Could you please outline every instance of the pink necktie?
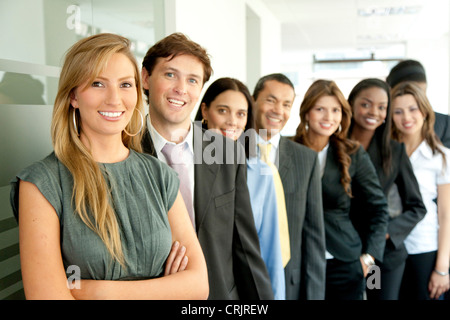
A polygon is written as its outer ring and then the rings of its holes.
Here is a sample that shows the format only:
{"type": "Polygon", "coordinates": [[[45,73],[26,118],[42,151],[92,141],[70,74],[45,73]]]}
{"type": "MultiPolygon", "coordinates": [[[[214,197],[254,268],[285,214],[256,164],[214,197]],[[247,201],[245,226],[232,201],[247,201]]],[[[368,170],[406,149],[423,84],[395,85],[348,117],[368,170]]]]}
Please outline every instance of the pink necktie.
{"type": "Polygon", "coordinates": [[[192,223],[195,230],[195,222],[191,188],[190,186],[190,182],[187,165],[186,167],[183,153],[188,151],[183,150],[187,147],[186,142],[177,145],[166,143],[166,144],[161,151],[164,155],[169,166],[173,168],[178,174],[180,182],[180,190],[192,223]]]}

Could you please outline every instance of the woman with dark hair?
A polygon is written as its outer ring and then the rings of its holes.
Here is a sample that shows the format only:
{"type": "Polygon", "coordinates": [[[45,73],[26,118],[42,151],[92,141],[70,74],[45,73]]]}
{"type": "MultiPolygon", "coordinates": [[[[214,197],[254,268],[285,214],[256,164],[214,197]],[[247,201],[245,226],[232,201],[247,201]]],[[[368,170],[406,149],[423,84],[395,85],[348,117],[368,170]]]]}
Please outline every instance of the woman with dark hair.
{"type": "Polygon", "coordinates": [[[425,217],[415,225],[405,240],[405,246],[408,254],[400,292],[400,299],[412,299],[421,300],[436,299],[449,290],[450,234],[450,150],[442,145],[434,130],[435,115],[423,90],[413,82],[403,82],[394,87],[391,92],[392,98],[392,118],[393,122],[392,135],[395,140],[404,143],[421,191],[422,198],[427,210],[425,217]]]}
{"type": "MultiPolygon", "coordinates": [[[[379,300],[398,300],[400,288],[407,253],[403,241],[412,229],[424,216],[426,212],[415,175],[403,144],[391,139],[390,87],[386,82],[373,78],[361,80],[352,90],[349,96],[348,101],[352,108],[353,116],[349,134],[350,138],[359,142],[368,153],[377,172],[384,193],[388,200],[390,218],[386,238],[386,244],[382,262],[376,261],[381,271],[381,283],[379,289],[367,290],[368,299],[379,300]]],[[[354,223],[359,225],[361,229],[367,228],[364,221],[359,220],[360,216],[352,210],[351,215],[354,223]]]]}
{"type": "Polygon", "coordinates": [[[327,258],[326,283],[325,299],[332,300],[362,300],[365,286],[364,279],[375,260],[382,260],[387,223],[387,204],[374,168],[367,154],[358,143],[347,138],[352,115],[350,106],[335,82],[326,80],[316,80],[307,91],[300,107],[300,115],[301,121],[293,140],[305,145],[318,152],[322,175],[322,190],[325,225],[327,258]],[[363,233],[354,227],[350,218],[350,209],[357,198],[363,206],[359,208],[358,214],[365,216],[366,220],[370,222],[370,228],[363,233]]]}
{"type": "Polygon", "coordinates": [[[247,155],[247,181],[254,218],[260,244],[261,254],[269,273],[275,300],[284,300],[286,295],[284,268],[280,248],[280,232],[278,228],[277,203],[273,178],[271,170],[266,164],[254,156],[249,156],[249,150],[253,150],[251,144],[255,137],[253,130],[246,130],[252,128],[253,119],[252,114],[253,101],[248,89],[241,81],[233,78],[220,78],[213,82],[205,92],[195,119],[197,121],[202,121],[203,128],[215,131],[234,140],[238,140],[244,144],[247,155]]]}
{"type": "Polygon", "coordinates": [[[240,81],[233,78],[225,77],[216,80],[209,86],[201,101],[200,106],[194,121],[202,121],[202,125],[204,129],[214,129],[219,133],[221,133],[235,141],[243,132],[252,127],[252,123],[246,120],[252,118],[252,110],[253,100],[247,87],[240,81]],[[228,105],[217,103],[217,96],[226,97],[237,96],[241,101],[241,105],[232,104],[228,105]],[[208,126],[208,118],[214,125],[208,126]],[[235,110],[231,108],[239,107],[235,110]],[[218,119],[223,116],[222,120],[218,119]]]}

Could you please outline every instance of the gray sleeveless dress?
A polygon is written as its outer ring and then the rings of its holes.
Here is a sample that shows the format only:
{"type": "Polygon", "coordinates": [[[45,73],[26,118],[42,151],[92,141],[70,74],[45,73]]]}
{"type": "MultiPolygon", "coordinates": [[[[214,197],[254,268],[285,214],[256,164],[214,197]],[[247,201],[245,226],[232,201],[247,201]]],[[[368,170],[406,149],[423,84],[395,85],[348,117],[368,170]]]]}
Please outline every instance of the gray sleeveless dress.
{"type": "Polygon", "coordinates": [[[64,266],[69,276],[75,266],[80,267],[81,279],[110,280],[122,280],[145,279],[160,276],[164,269],[165,261],[170,251],[172,240],[167,213],[175,201],[179,187],[179,181],[175,171],[154,157],[130,150],[130,154],[124,161],[110,164],[99,164],[104,170],[104,175],[111,188],[112,200],[121,232],[121,238],[126,264],[125,269],[118,262],[113,260],[99,236],[84,224],[74,212],[71,201],[73,182],[70,172],[56,157],[54,153],[24,169],[12,180],[11,201],[14,215],[18,220],[18,198],[19,180],[28,181],[36,185],[55,210],[60,221],[60,228],[61,247],[64,266]]]}

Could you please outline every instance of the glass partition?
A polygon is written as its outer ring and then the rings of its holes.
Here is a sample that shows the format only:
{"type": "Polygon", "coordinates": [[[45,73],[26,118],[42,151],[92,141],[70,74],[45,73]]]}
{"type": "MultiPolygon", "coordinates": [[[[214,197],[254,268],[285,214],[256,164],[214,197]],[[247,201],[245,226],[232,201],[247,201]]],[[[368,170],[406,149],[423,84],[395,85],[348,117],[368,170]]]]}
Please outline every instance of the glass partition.
{"type": "Polygon", "coordinates": [[[164,0],[133,0],[131,6],[129,1],[107,0],[77,0],[76,2],[67,0],[18,0],[0,2],[0,81],[0,147],[1,151],[0,156],[0,299],[24,299],[20,271],[17,222],[13,216],[9,201],[10,187],[9,182],[19,170],[42,158],[52,151],[50,135],[50,127],[53,104],[56,94],[60,69],[64,53],[78,40],[87,36],[103,32],[110,32],[122,35],[132,40],[135,56],[140,63],[148,48],[156,41],[164,35],[164,0]]]}

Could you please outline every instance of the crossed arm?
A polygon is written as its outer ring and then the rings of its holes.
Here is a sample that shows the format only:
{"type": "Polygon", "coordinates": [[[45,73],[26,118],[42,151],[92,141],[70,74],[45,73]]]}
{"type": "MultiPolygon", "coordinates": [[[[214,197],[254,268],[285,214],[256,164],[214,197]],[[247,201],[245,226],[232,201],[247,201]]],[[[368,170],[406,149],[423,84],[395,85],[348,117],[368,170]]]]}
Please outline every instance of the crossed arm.
{"type": "Polygon", "coordinates": [[[27,299],[207,299],[209,291],[206,264],[199,243],[190,222],[182,197],[179,193],[174,204],[168,213],[168,217],[172,232],[172,238],[175,242],[166,264],[164,277],[145,280],[127,281],[81,280],[81,289],[69,289],[67,285],[67,278],[62,259],[60,245],[60,231],[59,220],[52,206],[32,183],[21,181],[19,192],[19,234],[22,275],[24,288],[27,299]],[[186,252],[181,249],[180,242],[185,246],[186,252]],[[189,263],[181,257],[189,256],[189,263]]]}

